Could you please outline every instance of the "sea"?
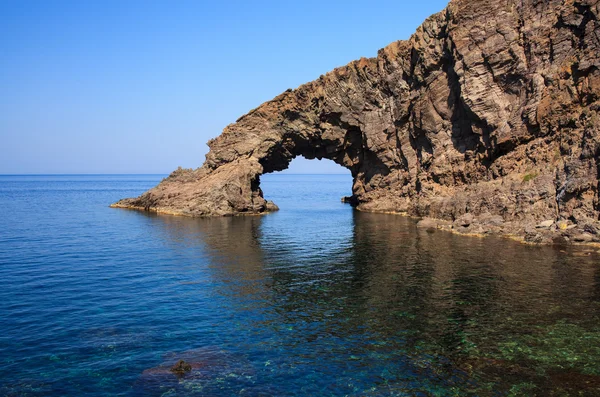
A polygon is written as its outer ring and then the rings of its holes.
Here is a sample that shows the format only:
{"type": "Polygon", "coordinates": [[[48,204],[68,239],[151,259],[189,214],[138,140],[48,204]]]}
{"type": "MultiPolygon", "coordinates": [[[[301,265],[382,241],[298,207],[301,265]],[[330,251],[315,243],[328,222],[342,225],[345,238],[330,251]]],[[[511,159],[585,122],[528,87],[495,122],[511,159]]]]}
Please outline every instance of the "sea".
{"type": "Polygon", "coordinates": [[[272,174],[261,177],[264,196],[279,205],[280,211],[269,215],[195,219],[108,208],[120,198],[137,196],[160,181],[165,175],[0,175],[0,396],[571,396],[600,396],[600,255],[597,247],[532,246],[497,237],[478,238],[416,228],[417,219],[396,215],[358,212],[339,199],[352,193],[350,175],[306,175],[272,174]],[[170,370],[181,359],[180,371],[170,370]]]}

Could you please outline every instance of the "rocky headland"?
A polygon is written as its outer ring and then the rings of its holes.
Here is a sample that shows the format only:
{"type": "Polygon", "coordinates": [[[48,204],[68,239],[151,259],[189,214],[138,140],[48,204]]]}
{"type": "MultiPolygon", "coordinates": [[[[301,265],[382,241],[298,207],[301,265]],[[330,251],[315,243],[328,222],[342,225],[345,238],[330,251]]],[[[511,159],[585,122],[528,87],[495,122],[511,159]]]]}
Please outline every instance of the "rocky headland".
{"type": "Polygon", "coordinates": [[[330,159],[350,170],[353,177],[352,197],[348,200],[360,210],[397,213],[426,218],[420,225],[429,228],[445,228],[463,233],[508,235],[532,243],[600,242],[600,202],[599,193],[600,155],[600,6],[598,0],[452,0],[445,10],[428,18],[409,40],[395,42],[379,51],[377,57],[360,59],[321,76],[317,80],[287,91],[246,114],[208,143],[210,150],[202,167],[194,170],[179,169],[140,197],[118,201],[112,206],[188,216],[216,216],[265,213],[278,207],[264,199],[260,186],[260,175],[285,169],[295,156],[330,159]]]}

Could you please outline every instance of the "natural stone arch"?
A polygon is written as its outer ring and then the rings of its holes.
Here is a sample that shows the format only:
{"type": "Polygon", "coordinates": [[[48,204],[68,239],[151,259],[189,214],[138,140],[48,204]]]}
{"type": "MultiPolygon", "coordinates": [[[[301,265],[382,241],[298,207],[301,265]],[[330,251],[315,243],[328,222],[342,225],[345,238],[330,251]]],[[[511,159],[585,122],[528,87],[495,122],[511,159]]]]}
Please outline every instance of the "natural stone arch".
{"type": "Polygon", "coordinates": [[[350,170],[353,177],[352,190],[358,210],[390,211],[449,220],[466,233],[494,232],[524,236],[530,241],[541,242],[554,239],[553,231],[534,227],[549,222],[568,240],[600,241],[600,69],[600,10],[597,0],[567,1],[561,0],[492,2],[485,0],[452,0],[447,9],[427,19],[410,40],[395,42],[379,51],[377,57],[352,62],[293,90],[287,91],[246,114],[225,129],[221,135],[210,141],[205,163],[196,170],[178,170],[139,198],[122,200],[112,206],[191,216],[257,214],[276,208],[265,200],[259,186],[261,174],[284,169],[295,156],[330,159],[350,170]]]}
{"type": "MultiPolygon", "coordinates": [[[[352,190],[355,204],[361,206],[375,201],[368,194],[382,196],[378,189],[393,185],[391,170],[402,164],[398,150],[394,124],[389,114],[381,109],[380,103],[391,100],[383,94],[372,95],[367,88],[371,83],[367,76],[378,77],[376,59],[364,59],[346,67],[338,69],[316,81],[286,92],[245,115],[226,128],[220,136],[208,142],[210,149],[203,166],[196,170],[177,170],[153,189],[136,199],[123,200],[115,205],[173,214],[196,216],[260,213],[275,209],[274,205],[266,201],[260,188],[260,175],[286,169],[295,157],[302,156],[308,159],[329,159],[349,170],[353,178],[352,190]],[[332,90],[331,85],[342,85],[355,93],[351,102],[346,92],[332,90]]],[[[389,207],[390,201],[380,200],[389,207]]]]}

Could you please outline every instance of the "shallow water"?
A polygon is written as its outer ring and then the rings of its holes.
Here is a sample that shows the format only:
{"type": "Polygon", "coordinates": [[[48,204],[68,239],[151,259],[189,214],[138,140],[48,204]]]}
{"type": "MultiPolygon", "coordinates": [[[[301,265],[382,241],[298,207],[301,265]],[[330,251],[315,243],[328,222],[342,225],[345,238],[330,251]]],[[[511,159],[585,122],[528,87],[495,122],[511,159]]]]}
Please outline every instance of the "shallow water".
{"type": "Polygon", "coordinates": [[[417,229],[413,219],[392,215],[359,213],[339,200],[350,193],[351,179],[347,176],[265,175],[261,184],[266,196],[279,204],[281,211],[261,217],[190,219],[107,208],[119,198],[135,196],[157,183],[162,176],[0,176],[0,395],[45,396],[113,395],[200,396],[411,396],[600,395],[600,256],[596,250],[525,246],[499,238],[474,238],[417,229]],[[168,370],[180,358],[192,364],[192,371],[179,377],[168,370]]]}

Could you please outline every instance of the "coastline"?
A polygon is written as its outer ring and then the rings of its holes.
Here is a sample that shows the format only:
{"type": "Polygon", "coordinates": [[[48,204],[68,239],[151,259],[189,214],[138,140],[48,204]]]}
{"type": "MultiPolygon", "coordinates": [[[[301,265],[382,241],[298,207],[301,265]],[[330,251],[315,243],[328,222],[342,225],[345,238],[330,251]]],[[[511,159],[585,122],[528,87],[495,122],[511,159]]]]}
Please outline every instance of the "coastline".
{"type": "MultiPolygon", "coordinates": [[[[568,230],[557,229],[553,231],[550,227],[546,228],[536,227],[538,238],[534,238],[526,232],[519,233],[519,229],[525,231],[525,226],[517,227],[504,223],[499,226],[493,226],[478,222],[474,222],[466,227],[456,225],[462,222],[416,216],[400,211],[361,209],[354,206],[354,210],[367,213],[396,215],[406,217],[414,220],[417,228],[433,232],[438,231],[448,232],[458,235],[477,238],[496,237],[508,239],[522,244],[536,246],[574,246],[600,248],[600,241],[576,241],[576,236],[587,232],[579,228],[572,228],[568,230]]],[[[278,209],[259,212],[242,212],[223,215],[201,215],[160,207],[152,207],[146,208],[139,206],[120,203],[121,201],[109,205],[110,208],[125,209],[151,213],[159,215],[178,216],[193,218],[204,218],[246,216],[265,216],[277,211],[278,209]]]]}

